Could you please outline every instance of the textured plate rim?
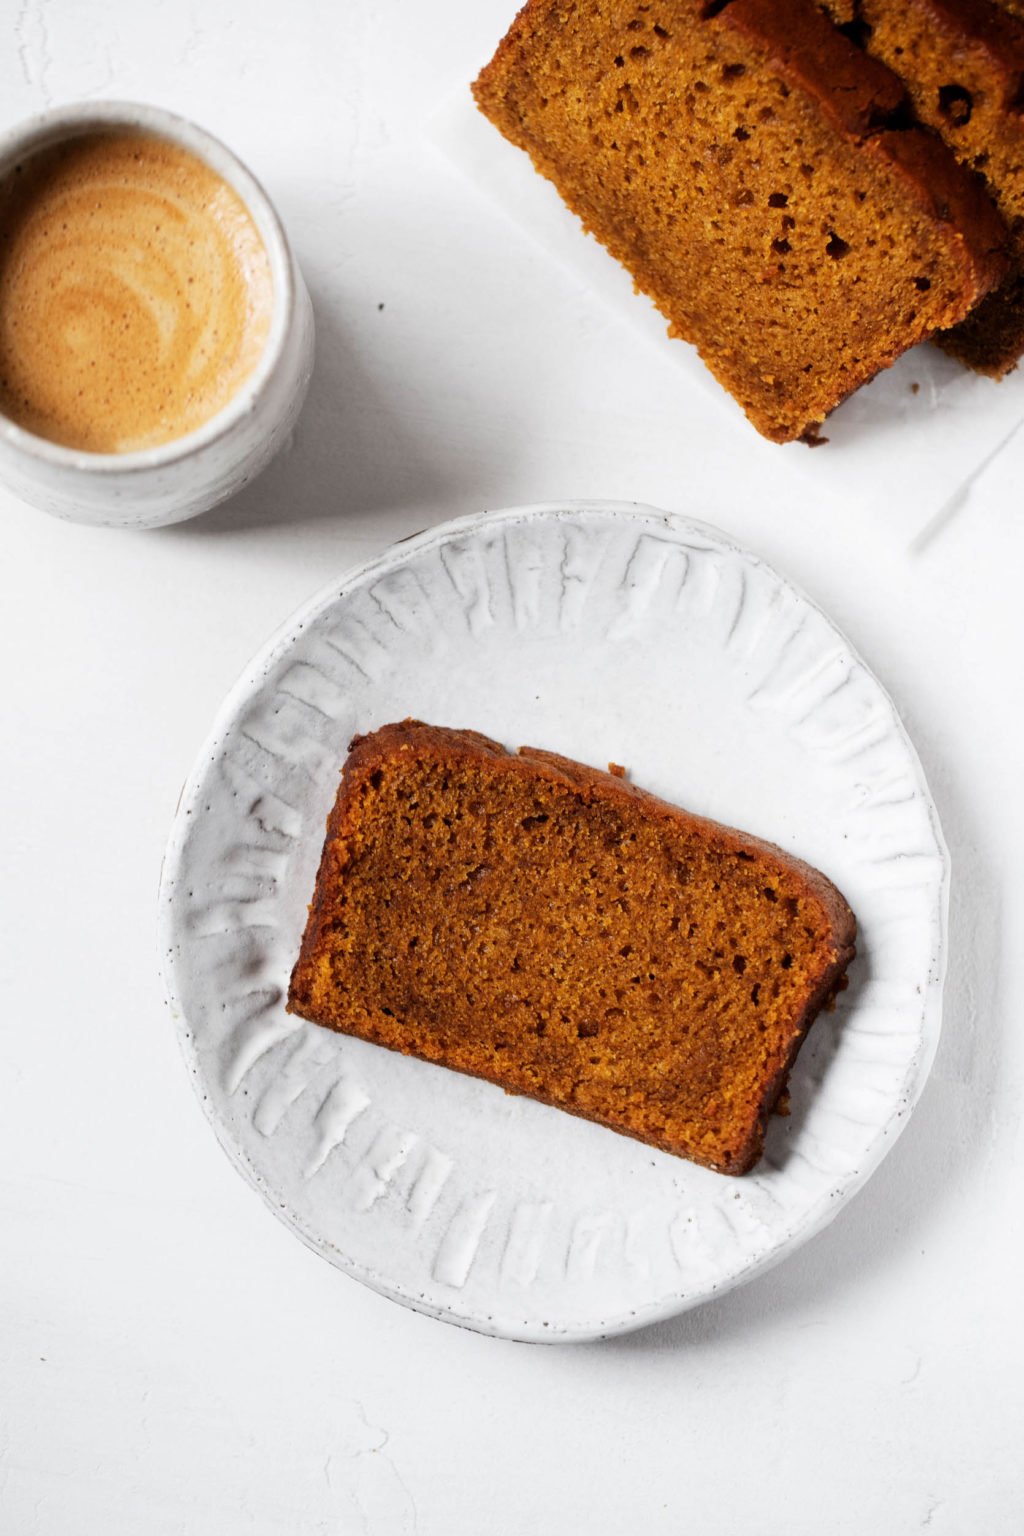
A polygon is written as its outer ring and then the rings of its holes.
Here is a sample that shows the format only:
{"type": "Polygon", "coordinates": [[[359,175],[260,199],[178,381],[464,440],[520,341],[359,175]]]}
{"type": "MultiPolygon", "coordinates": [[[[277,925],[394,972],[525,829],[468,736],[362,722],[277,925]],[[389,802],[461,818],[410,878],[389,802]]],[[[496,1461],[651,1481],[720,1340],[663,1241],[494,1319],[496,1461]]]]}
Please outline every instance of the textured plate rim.
{"type": "Polygon", "coordinates": [[[379,1294],[420,1313],[489,1336],[524,1342],[588,1342],[638,1330],[713,1301],[775,1266],[826,1228],[871,1177],[904,1131],[924,1089],[934,1061],[942,1026],[942,1000],[948,957],[950,858],[937,810],[920,758],[888,690],[832,618],[796,584],[765,560],[710,523],[642,503],[586,497],[475,512],[448,521],[397,542],[320,588],[273,631],[225,696],[178,799],[160,871],[157,928],[159,970],[182,1055],[199,1102],[224,1153],[282,1223],[319,1256],[379,1294]],[[206,775],[241,708],[305,627],[331,605],[371,579],[379,578],[417,553],[483,528],[546,519],[557,521],[588,513],[646,525],[656,524],[682,537],[695,537],[765,572],[822,619],[873,684],[890,714],[925,809],[941,869],[933,914],[933,965],[922,981],[922,1006],[914,1075],[904,1088],[900,1110],[880,1126],[867,1152],[840,1185],[808,1210],[797,1227],[766,1253],[752,1258],[732,1275],[696,1294],[675,1294],[616,1316],[576,1327],[461,1313],[402,1287],[345,1254],[278,1199],[223,1123],[211,1096],[206,1096],[178,983],[180,957],[173,900],[191,812],[202,793],[206,775]]]}

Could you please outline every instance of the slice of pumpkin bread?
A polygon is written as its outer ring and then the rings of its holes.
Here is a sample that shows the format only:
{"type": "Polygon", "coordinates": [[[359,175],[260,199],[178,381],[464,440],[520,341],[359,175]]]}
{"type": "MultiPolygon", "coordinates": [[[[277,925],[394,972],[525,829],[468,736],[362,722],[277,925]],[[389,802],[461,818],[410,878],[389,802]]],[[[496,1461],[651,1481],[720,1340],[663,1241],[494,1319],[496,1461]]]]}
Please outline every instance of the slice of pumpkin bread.
{"type": "Polygon", "coordinates": [[[947,351],[978,371],[999,376],[1015,365],[1024,350],[1024,24],[986,0],[854,0],[851,14],[851,0],[825,0],[826,8],[870,54],[901,74],[919,120],[937,130],[961,163],[983,175],[988,191],[1011,231],[1012,272],[1008,279],[960,324],[934,338],[947,351]]]}
{"type": "Polygon", "coordinates": [[[854,953],[855,921],[844,899],[822,874],[764,842],[686,813],[604,772],[528,747],[514,755],[484,736],[406,721],[354,739],[332,812],[302,946],[291,980],[288,1008],[310,1021],[491,1081],[725,1173],[743,1173],[761,1157],[766,1124],[813,1019],[841,986],[854,953]]]}
{"type": "Polygon", "coordinates": [[[480,110],[556,184],[563,198],[670,320],[670,333],[695,343],[706,363],[764,435],[777,441],[813,436],[839,401],[914,344],[962,319],[1005,275],[1007,232],[977,179],[964,170],[938,138],[907,122],[906,93],[896,76],[838,32],[813,0],[650,0],[529,0],[473,88],[480,110]]]}

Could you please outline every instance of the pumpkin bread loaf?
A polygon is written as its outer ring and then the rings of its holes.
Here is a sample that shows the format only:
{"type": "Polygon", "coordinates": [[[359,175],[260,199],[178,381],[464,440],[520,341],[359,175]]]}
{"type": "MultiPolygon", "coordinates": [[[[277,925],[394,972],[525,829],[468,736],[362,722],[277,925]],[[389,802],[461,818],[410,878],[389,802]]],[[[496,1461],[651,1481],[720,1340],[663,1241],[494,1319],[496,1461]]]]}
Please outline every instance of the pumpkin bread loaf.
{"type": "Polygon", "coordinates": [[[473,88],[479,109],[556,184],[563,198],[670,320],[670,333],[696,343],[705,361],[764,435],[777,441],[815,436],[822,421],[843,398],[918,341],[958,322],[1004,277],[1006,230],[982,188],[936,137],[908,122],[905,89],[894,74],[837,30],[813,0],[574,0],[529,0],[473,88]]]}
{"type": "Polygon", "coordinates": [[[681,811],[607,773],[528,747],[514,755],[482,735],[405,721],[354,739],[333,810],[287,1007],[309,1021],[492,1081],[725,1173],[743,1173],[761,1157],[766,1124],[809,1026],[841,986],[854,952],[855,920],[843,898],[824,876],[766,843],[681,811]]]}
{"type": "Polygon", "coordinates": [[[825,0],[826,8],[870,54],[902,75],[918,119],[938,131],[963,165],[983,174],[989,193],[1011,231],[1012,275],[959,325],[935,338],[944,349],[974,369],[999,376],[1015,365],[1024,350],[1024,115],[1024,24],[985,0],[853,0],[825,0]]]}

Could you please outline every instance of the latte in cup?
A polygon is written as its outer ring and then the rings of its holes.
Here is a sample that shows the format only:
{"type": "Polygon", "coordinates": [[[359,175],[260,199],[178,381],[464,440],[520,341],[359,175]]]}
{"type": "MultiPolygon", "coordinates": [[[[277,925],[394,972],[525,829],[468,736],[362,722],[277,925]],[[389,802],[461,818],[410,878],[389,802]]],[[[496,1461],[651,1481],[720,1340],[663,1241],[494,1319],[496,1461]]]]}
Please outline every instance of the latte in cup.
{"type": "Polygon", "coordinates": [[[31,433],[71,448],[98,453],[125,453],[161,445],[197,429],[226,406],[258,364],[271,326],[272,280],[268,255],[252,217],[235,191],[201,159],[167,139],[128,129],[91,132],[33,153],[0,177],[0,413],[31,433]]]}

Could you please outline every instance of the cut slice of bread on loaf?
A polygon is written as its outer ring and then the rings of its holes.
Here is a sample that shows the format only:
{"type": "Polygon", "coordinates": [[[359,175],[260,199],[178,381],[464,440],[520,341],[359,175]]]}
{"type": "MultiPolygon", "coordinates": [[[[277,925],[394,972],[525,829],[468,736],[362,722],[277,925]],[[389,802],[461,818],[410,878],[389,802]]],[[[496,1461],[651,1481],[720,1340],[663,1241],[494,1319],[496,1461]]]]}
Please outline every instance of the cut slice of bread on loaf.
{"type": "Polygon", "coordinates": [[[835,405],[913,344],[960,321],[1004,276],[1007,232],[977,179],[965,171],[938,138],[908,123],[905,91],[896,76],[838,32],[812,0],[733,0],[727,4],[681,0],[529,0],[473,88],[479,108],[553,181],[564,199],[670,320],[670,333],[692,342],[762,434],[777,441],[813,436],[835,405]]]}
{"type": "Polygon", "coordinates": [[[405,721],[354,739],[332,812],[302,946],[291,980],[288,1008],[312,1022],[490,1081],[725,1173],[742,1174],[760,1158],[767,1122],[813,1019],[841,986],[854,952],[855,920],[842,896],[823,875],[772,845],[684,812],[610,774],[528,747],[514,755],[482,735],[405,721]]]}
{"type": "Polygon", "coordinates": [[[961,163],[982,176],[1011,233],[1011,275],[960,324],[935,338],[944,349],[976,370],[998,376],[1015,366],[1024,348],[1024,24],[986,0],[823,0],[826,9],[862,47],[902,76],[918,119],[938,131],[961,163]]]}

